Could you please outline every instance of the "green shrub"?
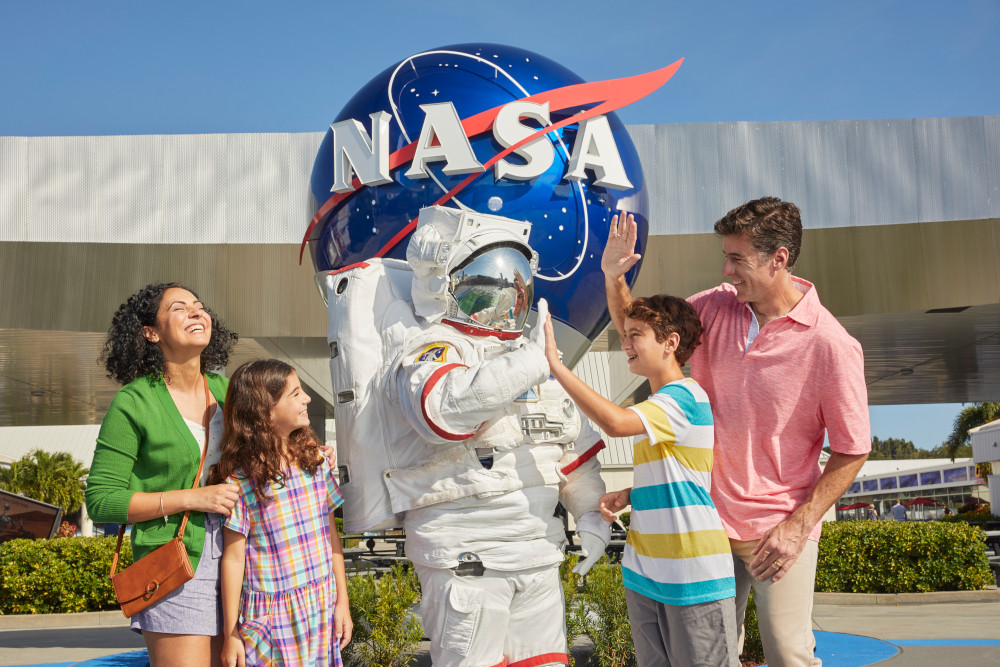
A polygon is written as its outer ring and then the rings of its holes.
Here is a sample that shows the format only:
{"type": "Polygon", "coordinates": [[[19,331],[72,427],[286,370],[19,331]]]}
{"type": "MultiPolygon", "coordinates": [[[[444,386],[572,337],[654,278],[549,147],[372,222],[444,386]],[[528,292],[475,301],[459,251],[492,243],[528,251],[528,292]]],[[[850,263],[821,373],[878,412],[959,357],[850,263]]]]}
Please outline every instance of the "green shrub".
{"type": "Polygon", "coordinates": [[[346,664],[368,667],[400,667],[410,663],[423,636],[423,630],[418,619],[411,610],[420,600],[419,581],[413,569],[397,563],[391,571],[379,578],[372,574],[348,576],[348,590],[350,611],[354,625],[352,642],[346,647],[343,656],[346,664]]]}
{"type": "Polygon", "coordinates": [[[990,510],[990,503],[976,498],[968,497],[965,502],[958,510],[958,514],[971,514],[985,512],[989,516],[990,510]]]}
{"type": "Polygon", "coordinates": [[[756,612],[753,590],[751,588],[750,592],[744,620],[744,643],[743,650],[740,656],[740,661],[752,664],[763,664],[765,660],[759,629],[756,612]]]}
{"type": "Polygon", "coordinates": [[[620,565],[611,565],[603,556],[586,576],[584,589],[579,595],[578,602],[568,613],[577,617],[573,620],[594,643],[593,661],[600,667],[623,667],[635,664],[635,651],[631,635],[620,565]]]}
{"type": "MultiPolygon", "coordinates": [[[[562,562],[560,566],[560,576],[564,598],[564,607],[566,611],[566,633],[567,645],[570,649],[575,640],[585,632],[580,622],[579,615],[572,612],[579,606],[579,576],[572,572],[579,559],[576,555],[568,555],[562,562]]],[[[575,663],[575,658],[569,650],[569,666],[573,667],[575,663]]]]}
{"type": "Polygon", "coordinates": [[[961,590],[980,590],[992,582],[984,545],[983,530],[960,523],[893,521],[850,521],[824,524],[819,549],[815,590],[824,592],[874,593],[898,593],[961,590]]]}
{"type": "Polygon", "coordinates": [[[941,521],[952,523],[960,522],[967,523],[984,523],[987,521],[1000,521],[1000,518],[992,514],[987,503],[985,507],[966,512],[961,512],[948,517],[941,518],[941,521]]]}
{"type": "MultiPolygon", "coordinates": [[[[32,614],[65,613],[118,609],[109,575],[116,542],[116,537],[70,537],[66,538],[33,540],[19,539],[0,544],[0,614],[32,614]]],[[[125,539],[122,546],[119,570],[132,563],[130,540],[125,539]]]]}

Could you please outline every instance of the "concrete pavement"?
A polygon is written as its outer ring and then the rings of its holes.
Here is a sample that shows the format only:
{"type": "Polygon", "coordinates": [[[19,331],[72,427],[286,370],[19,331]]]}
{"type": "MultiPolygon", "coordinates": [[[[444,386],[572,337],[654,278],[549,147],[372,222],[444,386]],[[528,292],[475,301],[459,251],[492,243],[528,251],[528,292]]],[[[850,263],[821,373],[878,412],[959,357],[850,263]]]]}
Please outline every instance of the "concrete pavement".
{"type": "MultiPolygon", "coordinates": [[[[817,594],[813,615],[813,628],[818,631],[818,653],[827,667],[863,667],[874,663],[890,667],[928,667],[977,665],[1000,665],[1000,590],[978,592],[877,596],[817,594]]],[[[118,612],[40,616],[0,616],[0,667],[36,665],[81,665],[105,656],[120,656],[114,660],[98,661],[94,666],[136,667],[146,662],[139,656],[127,654],[143,648],[142,638],[128,630],[126,619],[118,612]]],[[[588,667],[585,642],[574,647],[578,667],[588,667]]],[[[415,665],[424,667],[430,664],[424,645],[415,665]]]]}
{"type": "MultiPolygon", "coordinates": [[[[891,604],[822,604],[818,593],[813,613],[814,630],[878,639],[896,647],[900,653],[877,664],[889,667],[993,666],[1000,664],[1000,598],[993,588],[993,601],[953,601],[918,604],[910,602],[891,604]]],[[[829,658],[824,664],[834,667],[837,663],[829,658]]],[[[859,666],[873,663],[853,663],[859,666]]]]}

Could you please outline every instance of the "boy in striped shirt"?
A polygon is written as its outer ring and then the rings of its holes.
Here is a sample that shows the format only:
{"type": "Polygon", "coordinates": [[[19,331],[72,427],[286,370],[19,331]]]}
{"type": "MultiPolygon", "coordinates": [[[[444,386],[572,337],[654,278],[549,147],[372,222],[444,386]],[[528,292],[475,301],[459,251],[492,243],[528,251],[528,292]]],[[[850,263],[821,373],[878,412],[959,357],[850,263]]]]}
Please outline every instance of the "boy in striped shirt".
{"type": "Polygon", "coordinates": [[[599,395],[560,363],[550,320],[546,324],[546,354],[552,374],[586,415],[611,437],[634,435],[634,487],[603,495],[600,505],[605,520],[613,521],[617,512],[632,504],[630,529],[622,565],[628,611],[638,665],[686,665],[738,667],[734,569],[729,542],[710,495],[714,437],[712,416],[708,396],[695,380],[683,376],[682,367],[700,342],[702,327],[696,311],[686,300],[665,295],[634,299],[622,314],[612,314],[631,372],[646,377],[656,391],[646,401],[625,409],[599,395]]]}

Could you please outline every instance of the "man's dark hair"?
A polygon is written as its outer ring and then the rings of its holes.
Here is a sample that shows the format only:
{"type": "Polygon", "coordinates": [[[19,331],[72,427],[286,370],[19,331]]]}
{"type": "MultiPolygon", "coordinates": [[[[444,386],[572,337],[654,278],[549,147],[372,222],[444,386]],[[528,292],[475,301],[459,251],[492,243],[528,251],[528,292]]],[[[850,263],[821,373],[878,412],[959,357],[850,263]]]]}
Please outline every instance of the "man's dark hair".
{"type": "Polygon", "coordinates": [[[800,252],[802,235],[802,225],[798,207],[790,202],[785,202],[775,197],[764,197],[746,203],[729,211],[726,215],[715,223],[714,230],[716,234],[723,236],[746,234],[750,238],[752,246],[766,257],[770,257],[781,247],[787,248],[789,253],[787,268],[792,271],[800,252]]]}
{"type": "Polygon", "coordinates": [[[624,310],[625,317],[645,322],[652,328],[657,342],[664,342],[671,332],[679,335],[679,344],[674,354],[679,364],[683,367],[701,341],[702,324],[696,311],[685,299],[668,295],[656,295],[651,297],[640,297],[633,300],[624,310]]]}

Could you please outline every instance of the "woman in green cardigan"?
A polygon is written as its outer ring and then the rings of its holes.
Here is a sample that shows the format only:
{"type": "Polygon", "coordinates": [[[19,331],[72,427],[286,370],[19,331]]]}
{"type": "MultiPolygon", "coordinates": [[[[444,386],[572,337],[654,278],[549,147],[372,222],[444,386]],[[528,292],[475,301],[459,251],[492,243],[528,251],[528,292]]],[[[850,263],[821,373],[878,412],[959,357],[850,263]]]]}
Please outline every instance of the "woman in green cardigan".
{"type": "Polygon", "coordinates": [[[227,380],[207,370],[223,368],[237,339],[202,303],[192,291],[174,283],[148,285],[122,304],[114,316],[101,357],[110,378],[122,384],[102,422],[86,490],[87,511],[96,523],[133,523],[131,536],[134,559],[139,559],[176,536],[184,511],[191,511],[183,540],[196,577],[168,596],[132,617],[132,629],[143,634],[152,667],[219,665],[222,645],[219,587],[219,559],[221,555],[221,516],[228,515],[238,495],[233,485],[205,485],[210,465],[218,460],[227,380]],[[208,423],[209,443],[201,484],[193,490],[208,423]],[[204,373],[210,395],[206,397],[204,373]]]}

